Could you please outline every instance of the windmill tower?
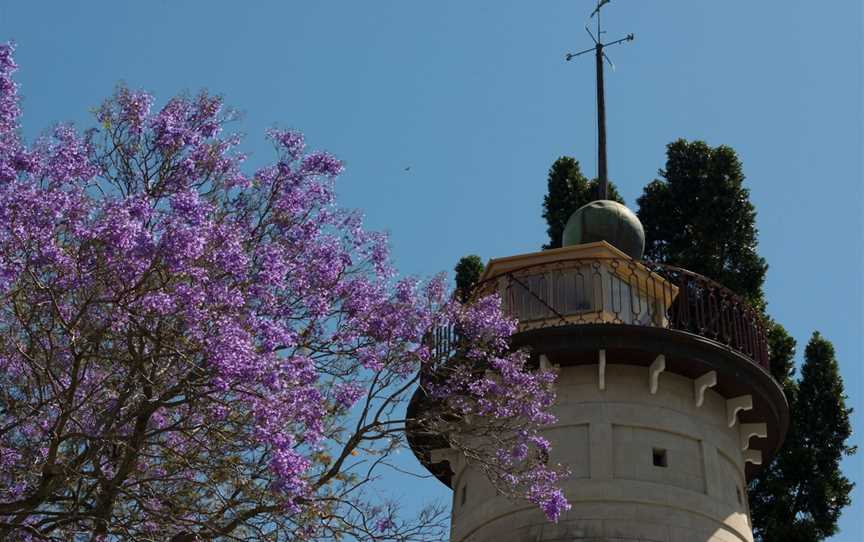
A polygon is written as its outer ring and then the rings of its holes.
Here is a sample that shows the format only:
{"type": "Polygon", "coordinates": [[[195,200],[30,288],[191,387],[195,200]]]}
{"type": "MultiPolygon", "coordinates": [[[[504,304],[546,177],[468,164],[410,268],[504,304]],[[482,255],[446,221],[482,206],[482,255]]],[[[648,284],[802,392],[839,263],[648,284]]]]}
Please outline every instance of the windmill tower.
{"type": "MultiPolygon", "coordinates": [[[[645,234],[637,217],[625,206],[603,199],[580,208],[571,217],[563,235],[563,248],[492,259],[473,295],[500,294],[505,312],[520,321],[512,340],[513,348],[528,348],[536,365],[558,367],[556,423],[543,431],[552,446],[551,462],[569,464],[572,474],[562,486],[573,508],[552,525],[534,505],[501,497],[479,471],[453,450],[434,448],[409,429],[409,443],[420,461],[453,491],[451,540],[485,542],[571,541],[732,542],[753,541],[746,491],[747,480],[779,449],[788,425],[788,406],[780,385],[770,376],[766,335],[760,313],[729,289],[709,279],[683,269],[642,261],[645,234]]],[[[599,23],[594,48],[567,56],[567,60],[594,50],[597,64],[599,151],[598,164],[601,192],[606,198],[605,121],[602,72],[606,46],[634,39],[630,36],[604,45],[599,23]]],[[[408,411],[424,408],[418,392],[408,411]]],[[[593,15],[597,17],[609,0],[600,0],[593,15]]]]}

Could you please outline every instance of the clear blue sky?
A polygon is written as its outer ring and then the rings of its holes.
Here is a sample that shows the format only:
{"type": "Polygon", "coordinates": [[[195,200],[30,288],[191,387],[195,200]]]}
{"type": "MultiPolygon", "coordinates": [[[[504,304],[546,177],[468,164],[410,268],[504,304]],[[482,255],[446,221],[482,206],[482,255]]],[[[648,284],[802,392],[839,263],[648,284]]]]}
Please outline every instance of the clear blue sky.
{"type": "MultiPolygon", "coordinates": [[[[246,113],[240,125],[256,163],[271,158],[261,132],[272,125],[303,129],[311,145],[337,153],[348,166],[340,192],[345,206],[363,208],[372,227],[390,231],[395,262],[404,273],[426,275],[449,269],[466,252],[489,258],[536,250],[546,239],[540,208],[548,166],[561,154],[576,155],[590,175],[596,171],[592,60],[564,63],[562,54],[591,45],[583,27],[592,0],[499,0],[250,2],[154,0],[147,2],[0,2],[0,39],[17,41],[26,136],[31,138],[59,119],[89,125],[89,111],[120,82],[152,91],[161,102],[179,91],[209,88],[246,113]]],[[[761,252],[770,264],[766,287],[770,312],[799,341],[799,356],[815,328],[835,343],[857,429],[864,421],[862,378],[862,243],[864,234],[862,190],[862,6],[860,0],[826,2],[729,0],[721,2],[617,0],[608,8],[609,38],[634,31],[637,42],[611,50],[618,71],[607,72],[610,174],[630,206],[664,161],[664,145],[680,137],[733,146],[742,158],[758,216],[761,252]]],[[[864,532],[864,488],[859,487],[841,521],[842,532],[833,541],[858,541],[864,532]]],[[[438,483],[393,480],[381,491],[444,498],[438,483]]],[[[864,452],[844,463],[848,477],[864,485],[864,452]]]]}

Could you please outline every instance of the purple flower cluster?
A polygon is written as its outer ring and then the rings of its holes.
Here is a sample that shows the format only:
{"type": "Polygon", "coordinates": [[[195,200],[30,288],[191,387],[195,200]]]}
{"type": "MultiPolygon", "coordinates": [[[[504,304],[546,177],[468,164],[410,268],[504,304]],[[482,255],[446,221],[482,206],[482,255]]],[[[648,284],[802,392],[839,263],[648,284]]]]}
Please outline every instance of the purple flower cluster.
{"type": "MultiPolygon", "coordinates": [[[[494,298],[464,308],[448,298],[442,276],[425,283],[394,279],[384,235],[364,231],[359,215],[337,208],[333,184],[343,165],[328,153],[306,152],[303,137],[295,132],[270,131],[279,156],[274,164],[247,175],[236,136],[222,134],[227,119],[220,99],[206,94],[173,98],[155,112],[148,93],[121,88],[97,110],[98,127],[81,136],[65,125],[28,147],[18,137],[19,112],[11,45],[0,46],[0,329],[0,511],[0,521],[51,524],[39,511],[79,503],[99,532],[109,520],[96,517],[109,496],[117,502],[110,513],[147,532],[155,524],[195,527],[216,521],[204,515],[233,475],[242,498],[277,498],[286,514],[316,510],[315,500],[325,488],[314,481],[322,456],[353,406],[376,381],[402,385],[432,362],[422,340],[434,326],[456,323],[475,344],[469,358],[487,368],[487,377],[459,369],[435,391],[464,414],[522,420],[507,467],[527,461],[533,450],[547,450],[536,429],[550,422],[552,374],[527,370],[524,355],[507,353],[506,341],[515,324],[503,318],[494,298]],[[202,504],[182,510],[158,504],[170,494],[202,504]]],[[[567,505],[555,487],[556,471],[538,465],[513,477],[512,485],[555,518],[567,505]]],[[[75,520],[57,529],[76,529],[75,520]]]]}
{"type": "Polygon", "coordinates": [[[26,161],[26,154],[22,152],[21,146],[17,137],[18,121],[21,112],[18,105],[17,84],[11,77],[17,67],[13,57],[14,46],[10,44],[0,44],[0,182],[7,182],[15,178],[16,172],[26,161]]]}
{"type": "Polygon", "coordinates": [[[355,404],[362,396],[366,394],[366,387],[357,383],[343,383],[335,386],[334,397],[334,402],[339,406],[343,408],[349,408],[355,404]]]}
{"type": "MultiPolygon", "coordinates": [[[[500,309],[500,299],[491,295],[464,306],[451,300],[436,315],[440,323],[453,327],[461,335],[462,344],[456,355],[443,361],[437,371],[448,376],[426,384],[427,392],[442,405],[444,412],[438,429],[447,436],[452,447],[468,452],[467,457],[485,457],[478,466],[507,494],[528,499],[540,506],[549,519],[555,521],[570,507],[559,488],[560,481],[570,475],[565,466],[548,464],[550,443],[540,435],[540,430],[556,421],[550,410],[555,400],[553,385],[557,374],[549,370],[529,369],[526,353],[509,351],[507,339],[516,330],[516,322],[507,318],[500,309]],[[447,421],[454,415],[466,421],[466,427],[454,427],[447,421]]],[[[426,415],[433,421],[427,423],[435,427],[435,417],[426,415]]]]}

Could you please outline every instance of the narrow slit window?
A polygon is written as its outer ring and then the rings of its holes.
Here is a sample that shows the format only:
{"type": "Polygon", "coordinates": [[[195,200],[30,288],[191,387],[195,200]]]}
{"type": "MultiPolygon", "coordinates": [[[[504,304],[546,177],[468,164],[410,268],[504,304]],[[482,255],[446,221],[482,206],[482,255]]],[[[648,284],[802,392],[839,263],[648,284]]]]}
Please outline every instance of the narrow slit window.
{"type": "Polygon", "coordinates": [[[743,505],[742,492],[740,488],[736,486],[736,490],[737,500],[739,505],[743,505]]]}
{"type": "Polygon", "coordinates": [[[667,451],[664,449],[654,448],[652,451],[653,465],[659,467],[667,467],[668,465],[667,451]]]}
{"type": "Polygon", "coordinates": [[[462,487],[461,496],[461,506],[463,506],[466,504],[467,494],[467,483],[462,487]]]}

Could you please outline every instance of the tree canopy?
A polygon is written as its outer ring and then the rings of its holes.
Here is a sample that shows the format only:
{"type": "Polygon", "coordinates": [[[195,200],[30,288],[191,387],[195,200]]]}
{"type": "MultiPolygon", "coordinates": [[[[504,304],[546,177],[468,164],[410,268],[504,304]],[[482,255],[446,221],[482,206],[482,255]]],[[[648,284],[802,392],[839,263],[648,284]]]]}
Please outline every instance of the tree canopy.
{"type": "Polygon", "coordinates": [[[755,535],[764,542],[807,542],[827,539],[838,531],[837,523],[843,508],[851,502],[850,495],[853,485],[840,471],[840,461],[844,456],[853,454],[856,450],[845,443],[852,433],[849,417],[851,410],[845,406],[845,391],[832,344],[815,331],[806,348],[800,382],[787,388],[787,397],[792,407],[792,418],[786,442],[777,457],[763,471],[749,490],[755,535]]]}
{"type": "MultiPolygon", "coordinates": [[[[741,162],[733,149],[727,146],[712,147],[704,142],[679,139],[667,145],[665,168],[644,189],[638,201],[638,214],[646,233],[645,258],[673,265],[705,275],[739,294],[763,314],[769,346],[770,371],[783,388],[790,405],[790,430],[782,450],[750,481],[751,511],[755,536],[765,542],[822,540],[835,533],[842,508],[849,504],[852,484],[840,471],[840,458],[856,451],[845,444],[851,433],[844,391],[831,344],[815,332],[806,349],[804,366],[798,379],[795,373],[796,342],[782,325],[768,316],[763,288],[768,265],[758,253],[758,233],[755,208],[750,201],[741,162]]],[[[576,160],[563,156],[549,168],[548,191],[543,204],[549,242],[544,248],[559,248],[563,229],[572,212],[595,197],[576,160]]]]}
{"type": "Polygon", "coordinates": [[[469,255],[461,258],[457,263],[454,269],[455,273],[456,294],[463,303],[467,301],[473,288],[479,280],[484,270],[485,266],[478,255],[469,255]]]}
{"type": "MultiPolygon", "coordinates": [[[[599,184],[596,179],[590,181],[582,174],[579,162],[571,157],[563,156],[556,160],[550,168],[547,181],[547,193],[544,197],[543,206],[543,217],[547,223],[547,233],[549,240],[542,248],[547,249],[560,248],[562,244],[562,236],[566,225],[573,212],[586,204],[599,199],[599,184]]],[[[620,196],[614,184],[609,182],[609,199],[623,204],[624,200],[620,196]]]]}
{"type": "Polygon", "coordinates": [[[701,141],[690,142],[680,139],[667,145],[666,167],[659,172],[661,178],[648,183],[638,201],[638,217],[642,221],[646,237],[645,258],[673,264],[712,278],[745,298],[760,309],[765,305],[762,287],[767,269],[766,261],[757,253],[758,233],[755,222],[756,212],[749,199],[749,190],[743,186],[744,178],[741,164],[734,150],[727,146],[711,147],[701,141]]]}
{"type": "Polygon", "coordinates": [[[795,379],[795,342],[782,325],[768,317],[763,286],[768,265],[758,253],[758,231],[755,224],[756,212],[745,187],[742,166],[734,150],[727,146],[712,147],[701,141],[690,142],[680,139],[668,145],[666,167],[660,171],[661,178],[648,183],[638,201],[638,214],[646,233],[646,258],[676,265],[712,278],[745,298],[763,313],[769,346],[769,360],[772,375],[783,388],[790,405],[790,430],[781,452],[750,482],[751,510],[755,534],[763,541],[821,540],[833,534],[842,508],[848,504],[851,485],[840,470],[839,458],[845,453],[854,453],[844,444],[850,433],[848,411],[844,405],[843,387],[831,344],[815,333],[807,347],[804,368],[799,379],[795,379]]]}
{"type": "Polygon", "coordinates": [[[494,299],[464,307],[446,293],[442,276],[427,282],[397,278],[389,260],[385,236],[364,230],[359,215],[336,206],[334,186],[343,164],[327,153],[305,150],[303,136],[293,131],[271,130],[276,161],[255,171],[246,171],[239,136],[226,132],[232,118],[219,97],[206,93],[172,98],[154,112],[151,95],[122,87],[96,111],[97,126],[82,135],[62,124],[30,146],[21,140],[12,47],[0,47],[0,538],[20,540],[260,540],[353,539],[430,540],[446,528],[441,509],[428,509],[415,518],[403,518],[395,502],[383,502],[368,486],[404,441],[405,404],[422,373],[440,375],[424,392],[443,406],[412,422],[454,433],[449,444],[480,462],[499,492],[535,502],[553,519],[569,506],[556,486],[561,470],[545,461],[548,445],[537,430],[551,421],[553,373],[528,369],[526,355],[505,348],[515,323],[503,317],[494,299]],[[474,347],[465,359],[449,359],[444,374],[426,339],[437,326],[457,326],[474,347]],[[459,422],[473,416],[471,427],[459,422]]]}

